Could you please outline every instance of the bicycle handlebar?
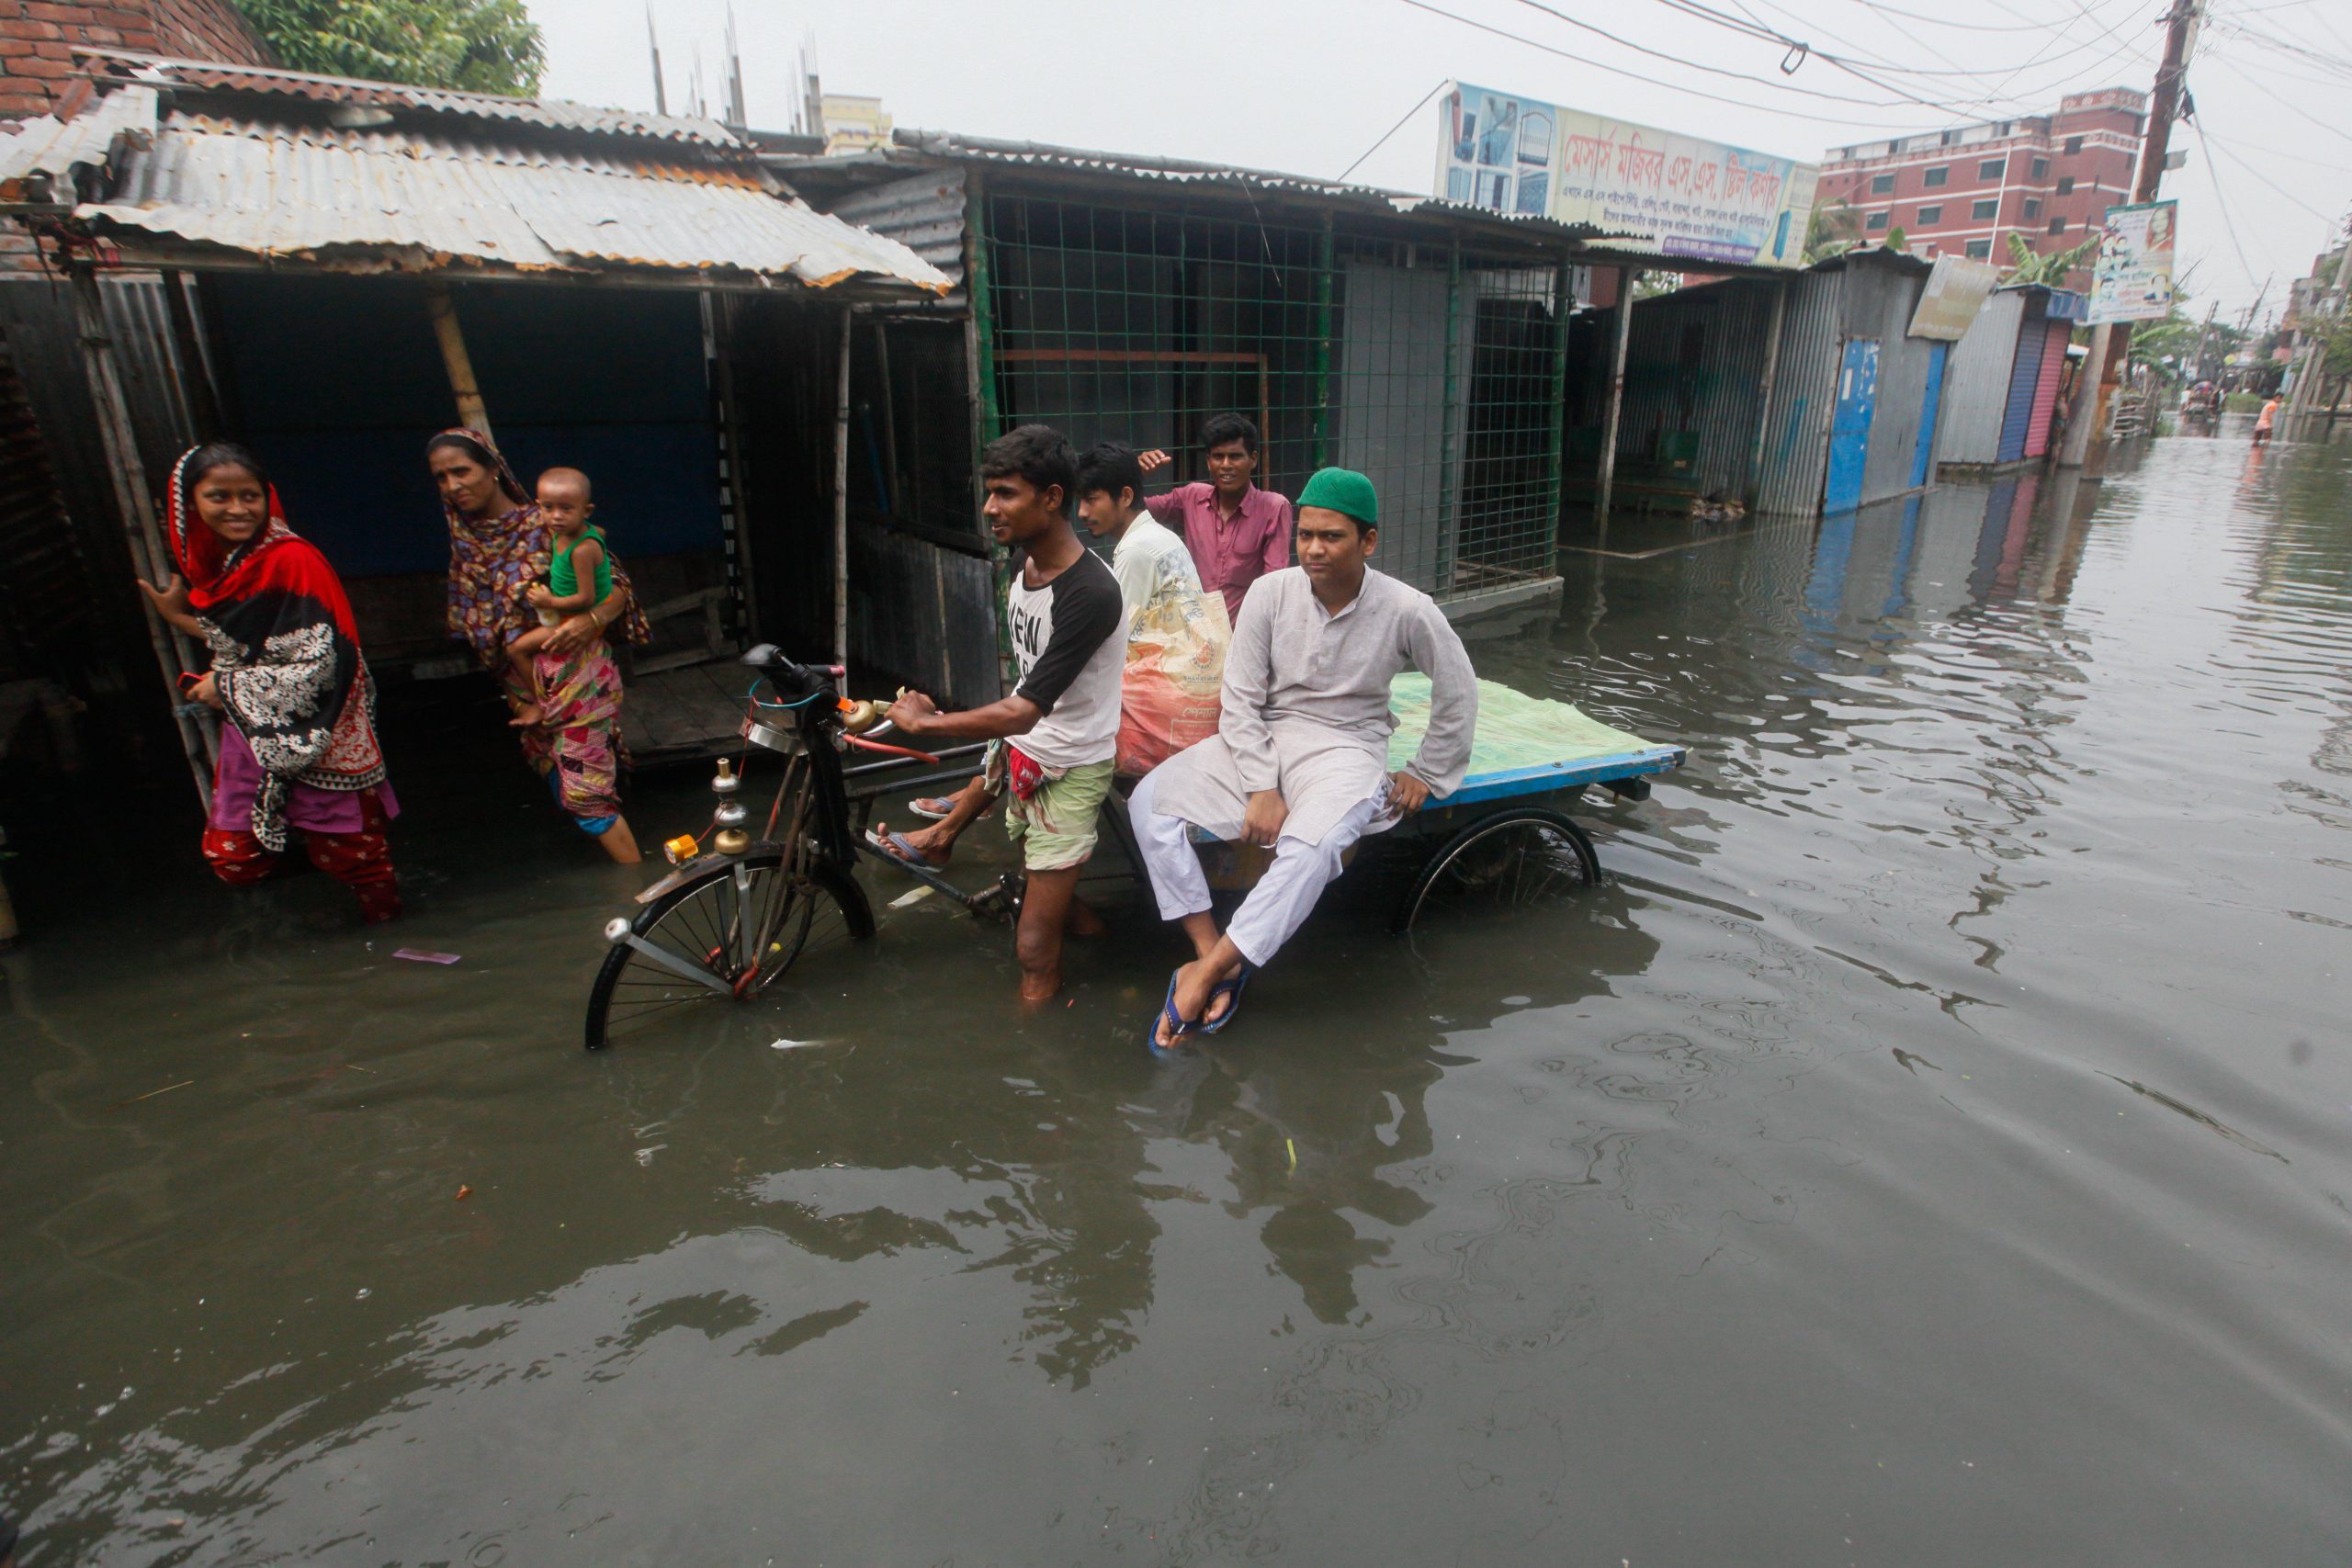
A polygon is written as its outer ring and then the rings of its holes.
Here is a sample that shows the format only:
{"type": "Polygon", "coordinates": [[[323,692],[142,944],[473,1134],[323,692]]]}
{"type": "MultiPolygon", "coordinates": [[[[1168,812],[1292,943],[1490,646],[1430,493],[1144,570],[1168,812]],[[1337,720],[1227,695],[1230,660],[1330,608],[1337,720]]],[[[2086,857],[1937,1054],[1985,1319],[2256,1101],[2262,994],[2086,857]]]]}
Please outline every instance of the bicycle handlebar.
{"type": "Polygon", "coordinates": [[[781,684],[790,683],[809,692],[846,676],[846,667],[840,664],[801,665],[790,660],[774,644],[763,642],[741,655],[740,662],[781,684]]]}

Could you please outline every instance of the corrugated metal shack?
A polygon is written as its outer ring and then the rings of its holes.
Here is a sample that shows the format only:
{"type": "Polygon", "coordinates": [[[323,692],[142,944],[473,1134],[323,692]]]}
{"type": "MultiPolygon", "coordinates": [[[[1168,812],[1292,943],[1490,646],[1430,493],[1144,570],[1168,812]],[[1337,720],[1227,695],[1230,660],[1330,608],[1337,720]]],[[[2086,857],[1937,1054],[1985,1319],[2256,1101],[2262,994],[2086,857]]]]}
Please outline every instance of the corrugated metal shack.
{"type": "MultiPolygon", "coordinates": [[[[1611,491],[1618,505],[1713,496],[1746,501],[1752,485],[1758,422],[1772,357],[1772,331],[1777,298],[1789,285],[1787,278],[1741,277],[1687,287],[1631,306],[1611,491]]],[[[1577,359],[1578,387],[1568,433],[1571,489],[1581,489],[1603,437],[1610,365],[1607,348],[1597,342],[1577,359]]],[[[1590,340],[1606,337],[1616,306],[1594,316],[1590,340]]]]}
{"type": "Polygon", "coordinates": [[[1876,248],[1853,251],[1817,265],[1792,279],[1775,375],[1758,502],[1759,511],[1804,514],[1846,510],[1921,488],[1922,456],[1932,452],[1934,403],[1930,389],[1940,382],[1946,345],[1906,334],[1931,265],[1924,260],[1876,248]]]}
{"type": "Polygon", "coordinates": [[[1997,463],[2003,414],[2007,407],[2020,331],[2025,323],[2029,289],[2008,287],[1996,291],[1980,311],[1977,321],[1953,351],[1949,368],[1938,460],[1944,468],[1988,468],[1997,463]]]}
{"type": "MultiPolygon", "coordinates": [[[[424,440],[454,423],[488,424],[520,472],[568,462],[592,474],[601,515],[666,637],[638,667],[631,725],[643,749],[692,748],[734,728],[725,692],[695,668],[757,631],[759,539],[750,488],[770,482],[788,507],[830,510],[831,463],[742,473],[746,433],[730,396],[729,299],[819,323],[816,336],[839,338],[851,305],[937,297],[952,281],[905,247],[810,208],[768,174],[749,140],[713,122],[97,51],[82,51],[96,96],[68,121],[37,120],[0,143],[0,198],[62,258],[63,278],[0,288],[0,315],[77,518],[109,517],[96,591],[135,607],[129,572],[161,575],[152,499],[178,448],[213,433],[249,440],[273,467],[293,522],[338,565],[378,664],[444,674],[464,667],[440,624],[448,542],[422,458],[424,440]]],[[[766,570],[831,582],[796,541],[778,543],[766,570]]],[[[184,732],[205,720],[179,708],[184,732]]]]}
{"type": "Polygon", "coordinates": [[[1948,404],[1938,454],[1939,465],[1965,470],[1991,470],[2046,456],[2071,330],[2086,314],[2086,300],[2079,293],[2030,283],[2002,288],[1987,302],[1976,324],[1955,349],[1947,393],[1948,404]]]}
{"type": "Polygon", "coordinates": [[[2021,455],[2028,459],[2046,457],[2054,443],[2057,412],[2069,364],[2069,348],[2074,329],[2087,320],[2087,296],[2072,290],[2050,289],[2045,304],[2044,338],[2039,369],[2034,380],[2021,455]]]}
{"type": "MultiPolygon", "coordinates": [[[[1203,164],[901,130],[891,147],[842,156],[773,155],[768,167],[825,209],[909,243],[956,278],[956,291],[937,302],[876,310],[854,348],[853,551],[862,572],[946,605],[945,636],[961,665],[993,635],[997,606],[970,477],[978,446],[1025,420],[1056,423],[1081,446],[1104,438],[1174,453],[1173,483],[1205,477],[1197,431],[1210,414],[1238,410],[1261,428],[1261,483],[1291,495],[1316,467],[1336,463],[1369,471],[1383,495],[1382,565],[1464,614],[1543,601],[1555,594],[1566,327],[1575,230],[1365,187],[1203,164]]],[[[802,395],[778,383],[759,395],[782,403],[802,395]]],[[[788,623],[812,606],[778,603],[788,623]]]]}

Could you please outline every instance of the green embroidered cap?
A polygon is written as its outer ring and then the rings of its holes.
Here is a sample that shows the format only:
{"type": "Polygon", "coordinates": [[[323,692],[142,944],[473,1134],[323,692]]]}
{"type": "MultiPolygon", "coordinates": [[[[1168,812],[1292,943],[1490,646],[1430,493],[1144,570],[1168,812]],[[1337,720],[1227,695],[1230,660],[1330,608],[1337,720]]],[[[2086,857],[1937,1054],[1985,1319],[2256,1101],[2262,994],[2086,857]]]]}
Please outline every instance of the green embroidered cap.
{"type": "Polygon", "coordinates": [[[1378,504],[1374,485],[1361,472],[1329,467],[1314,473],[1297,498],[1297,507],[1317,507],[1339,512],[1367,526],[1378,526],[1378,504]]]}

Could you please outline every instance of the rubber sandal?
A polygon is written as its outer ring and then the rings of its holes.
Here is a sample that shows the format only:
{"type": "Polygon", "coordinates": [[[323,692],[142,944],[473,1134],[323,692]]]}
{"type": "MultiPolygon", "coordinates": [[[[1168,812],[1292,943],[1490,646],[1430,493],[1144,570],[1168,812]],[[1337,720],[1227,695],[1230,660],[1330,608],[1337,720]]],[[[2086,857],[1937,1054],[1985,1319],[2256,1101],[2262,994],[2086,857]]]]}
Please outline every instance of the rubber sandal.
{"type": "Polygon", "coordinates": [[[1178,1041],[1202,1028],[1196,1021],[1185,1020],[1176,1010],[1174,996],[1182,970],[1172,973],[1160,1012],[1145,1032],[1145,1041],[1148,1048],[1158,1057],[1174,1055],[1174,1046],[1162,1046],[1156,1038],[1161,1022],[1171,1024],[1170,1038],[1178,1041]]]}
{"type": "Polygon", "coordinates": [[[884,834],[869,828],[865,834],[865,841],[872,847],[889,858],[906,864],[922,866],[925,871],[935,869],[912,844],[905,834],[894,831],[884,834]]]}
{"type": "Polygon", "coordinates": [[[1245,962],[1241,968],[1233,976],[1213,987],[1204,1010],[1204,1021],[1196,1026],[1198,1032],[1216,1034],[1232,1021],[1238,1013],[1242,993],[1256,968],[1245,962]],[[1206,1017],[1207,1007],[1213,1007],[1218,996],[1227,996],[1231,998],[1223,1013],[1212,1020],[1206,1017]]]}
{"type": "Polygon", "coordinates": [[[932,821],[944,820],[952,812],[954,802],[946,797],[919,797],[907,802],[907,809],[912,814],[932,821]]]}

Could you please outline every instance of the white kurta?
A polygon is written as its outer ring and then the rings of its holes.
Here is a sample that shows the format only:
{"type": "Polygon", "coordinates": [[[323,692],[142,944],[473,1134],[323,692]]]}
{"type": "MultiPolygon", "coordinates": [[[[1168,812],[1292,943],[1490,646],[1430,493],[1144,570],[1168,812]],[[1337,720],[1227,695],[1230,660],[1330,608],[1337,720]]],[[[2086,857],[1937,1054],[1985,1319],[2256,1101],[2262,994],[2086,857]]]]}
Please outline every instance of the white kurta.
{"type": "Polygon", "coordinates": [[[1155,808],[1227,839],[1239,838],[1250,793],[1278,790],[1289,810],[1283,834],[1316,845],[1353,807],[1382,791],[1388,739],[1396,724],[1388,704],[1394,676],[1410,668],[1430,677],[1432,695],[1430,727],[1408,770],[1439,796],[1459,787],[1468,764],[1477,707],[1476,678],[1459,636],[1430,596],[1379,571],[1368,570],[1357,598],[1335,615],[1324,612],[1303,569],[1293,567],[1261,577],[1246,597],[1225,668],[1219,734],[1173,757],[1153,773],[1155,808]]]}

